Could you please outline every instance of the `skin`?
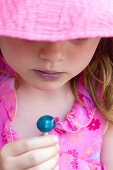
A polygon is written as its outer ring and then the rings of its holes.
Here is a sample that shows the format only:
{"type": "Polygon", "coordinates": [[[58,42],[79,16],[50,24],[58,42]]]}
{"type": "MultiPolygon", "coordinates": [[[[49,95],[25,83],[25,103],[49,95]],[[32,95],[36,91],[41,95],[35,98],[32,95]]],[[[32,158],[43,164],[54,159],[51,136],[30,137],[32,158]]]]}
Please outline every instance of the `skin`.
{"type": "Polygon", "coordinates": [[[3,170],[14,170],[12,169],[19,170],[42,170],[47,169],[45,170],[50,170],[55,169],[53,170],[58,170],[58,169],[57,165],[59,148],[58,141],[55,141],[54,137],[56,137],[52,135],[47,136],[35,137],[34,137],[6,144],[2,149],[0,153],[0,169],[3,170]]]}
{"type": "MultiPolygon", "coordinates": [[[[38,98],[44,98],[47,94],[47,99],[59,98],[59,95],[65,94],[65,89],[69,89],[69,80],[70,80],[84,70],[84,69],[88,64],[91,60],[101,38],[88,39],[80,40],[71,40],[59,42],[41,42],[31,41],[13,38],[4,37],[0,37],[0,47],[3,55],[7,63],[18,73],[20,80],[20,88],[24,89],[26,96],[28,92],[38,98]],[[50,70],[60,72],[65,72],[64,76],[57,80],[45,80],[39,77],[34,74],[33,69],[44,70],[50,70]]],[[[58,159],[56,156],[59,151],[58,145],[56,148],[56,142],[53,142],[51,138],[54,137],[50,135],[43,137],[41,136],[32,138],[28,138],[24,139],[11,143],[6,144],[2,149],[0,153],[1,170],[10,170],[14,169],[19,170],[27,169],[32,170],[43,170],[48,168],[48,170],[52,170],[56,168],[58,159]]],[[[103,163],[105,163],[108,168],[107,170],[113,170],[108,167],[110,162],[105,162],[106,158],[105,153],[104,155],[104,149],[102,151],[102,159],[103,163]]],[[[106,135],[105,135],[103,147],[105,149],[109,142],[106,142],[106,135]]],[[[110,133],[111,135],[112,130],[108,130],[113,126],[109,126],[106,133],[110,133]]],[[[113,143],[113,139],[111,139],[110,143],[113,143]]],[[[106,149],[106,154],[109,151],[106,149]]]]}
{"type": "Polygon", "coordinates": [[[0,37],[0,47],[4,57],[7,62],[21,77],[21,82],[19,83],[23,83],[26,87],[26,88],[30,88],[30,90],[36,89],[35,93],[39,93],[39,89],[40,90],[45,93],[45,91],[55,90],[61,87],[64,87],[69,81],[71,79],[80,73],[88,64],[92,58],[95,51],[99,42],[100,38],[90,39],[78,40],[74,40],[58,42],[41,42],[31,41],[13,38],[4,37],[0,37]],[[43,80],[42,78],[38,77],[34,74],[33,69],[44,70],[51,70],[59,72],[65,72],[65,74],[60,80],[50,81],[43,80]]]}

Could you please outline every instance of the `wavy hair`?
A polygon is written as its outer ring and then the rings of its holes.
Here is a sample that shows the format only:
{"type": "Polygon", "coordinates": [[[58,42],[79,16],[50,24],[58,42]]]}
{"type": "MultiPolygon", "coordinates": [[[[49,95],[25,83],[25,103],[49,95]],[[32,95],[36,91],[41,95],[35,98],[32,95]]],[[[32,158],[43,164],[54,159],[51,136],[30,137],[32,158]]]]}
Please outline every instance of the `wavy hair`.
{"type": "MultiPolygon", "coordinates": [[[[93,99],[95,105],[100,112],[105,118],[113,123],[113,38],[101,38],[93,57],[90,63],[89,64],[82,73],[83,74],[84,82],[85,86],[88,90],[93,99]],[[100,91],[100,93],[98,96],[98,92],[100,91]]],[[[74,97],[80,102],[81,102],[77,94],[77,86],[78,80],[80,75],[77,76],[71,80],[71,87],[74,97]]]]}

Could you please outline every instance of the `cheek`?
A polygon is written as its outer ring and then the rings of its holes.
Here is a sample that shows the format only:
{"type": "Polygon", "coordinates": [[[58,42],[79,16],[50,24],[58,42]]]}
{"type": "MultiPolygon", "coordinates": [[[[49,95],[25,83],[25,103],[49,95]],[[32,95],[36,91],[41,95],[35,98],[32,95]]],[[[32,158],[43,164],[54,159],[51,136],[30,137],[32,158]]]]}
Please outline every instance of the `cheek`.
{"type": "Polygon", "coordinates": [[[72,65],[71,69],[72,67],[72,73],[75,73],[77,75],[85,69],[89,63],[91,61],[92,57],[88,58],[86,57],[85,59],[84,55],[82,58],[82,56],[78,58],[75,58],[75,60],[73,60],[72,65]]]}
{"type": "Polygon", "coordinates": [[[22,62],[20,57],[18,55],[14,55],[14,53],[11,53],[11,50],[9,54],[8,51],[6,51],[2,50],[2,53],[6,63],[16,72],[18,73],[21,69],[22,72],[23,68],[23,63],[25,62],[22,62]]]}
{"type": "Polygon", "coordinates": [[[93,57],[99,42],[99,39],[94,39],[96,40],[91,40],[87,43],[79,48],[76,48],[75,52],[73,51],[72,57],[73,55],[72,62],[73,60],[72,64],[74,69],[73,71],[77,71],[77,75],[78,74],[86,68],[90,62],[93,57]]]}
{"type": "Polygon", "coordinates": [[[12,48],[1,48],[1,51],[6,62],[12,69],[18,73],[18,72],[23,71],[26,64],[24,57],[22,57],[22,54],[18,54],[20,53],[16,51],[11,49],[12,48]]]}
{"type": "Polygon", "coordinates": [[[7,64],[11,67],[17,63],[15,60],[16,59],[15,55],[16,57],[15,53],[15,49],[13,49],[11,45],[9,45],[8,41],[3,40],[1,44],[0,45],[1,51],[4,58],[7,64]]]}
{"type": "Polygon", "coordinates": [[[90,50],[86,50],[88,51],[84,50],[83,51],[85,52],[80,51],[79,53],[75,53],[72,55],[72,59],[70,56],[70,64],[71,62],[70,66],[71,72],[73,76],[76,76],[77,75],[85,69],[90,62],[94,54],[95,49],[94,51],[94,49],[90,50]]]}
{"type": "Polygon", "coordinates": [[[8,65],[14,69],[19,68],[20,66],[20,68],[24,65],[25,65],[26,62],[25,63],[25,59],[26,57],[28,60],[26,60],[26,61],[30,60],[28,59],[28,55],[30,51],[28,47],[27,49],[28,45],[27,46],[25,42],[24,44],[24,41],[11,38],[2,37],[1,39],[0,37],[0,45],[1,51],[3,55],[4,58],[8,64],[8,65]]]}
{"type": "Polygon", "coordinates": [[[22,70],[22,66],[19,65],[19,63],[15,58],[11,57],[10,58],[8,57],[4,57],[4,58],[6,62],[15,72],[19,73],[21,67],[21,72],[22,70]]]}

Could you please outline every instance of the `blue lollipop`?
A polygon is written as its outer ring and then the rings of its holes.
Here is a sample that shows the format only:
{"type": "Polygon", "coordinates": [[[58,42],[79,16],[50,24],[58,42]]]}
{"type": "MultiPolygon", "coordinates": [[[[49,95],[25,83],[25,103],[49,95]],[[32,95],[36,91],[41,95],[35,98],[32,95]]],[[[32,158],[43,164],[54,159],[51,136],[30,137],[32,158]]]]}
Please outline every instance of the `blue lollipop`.
{"type": "Polygon", "coordinates": [[[41,117],[40,117],[37,122],[37,128],[42,132],[44,132],[44,135],[48,135],[48,132],[52,130],[55,126],[56,124],[55,120],[52,116],[46,115],[41,117]]]}

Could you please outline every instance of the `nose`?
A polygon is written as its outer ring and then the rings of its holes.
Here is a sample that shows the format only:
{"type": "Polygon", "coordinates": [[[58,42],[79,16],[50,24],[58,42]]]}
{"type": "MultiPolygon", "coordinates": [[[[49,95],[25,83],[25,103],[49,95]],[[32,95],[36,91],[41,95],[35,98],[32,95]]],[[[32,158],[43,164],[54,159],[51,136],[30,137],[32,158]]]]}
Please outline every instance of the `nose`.
{"type": "Polygon", "coordinates": [[[46,60],[50,62],[55,62],[64,60],[65,56],[64,43],[62,42],[46,42],[48,43],[44,43],[40,50],[39,55],[40,58],[44,60],[46,60]]]}

